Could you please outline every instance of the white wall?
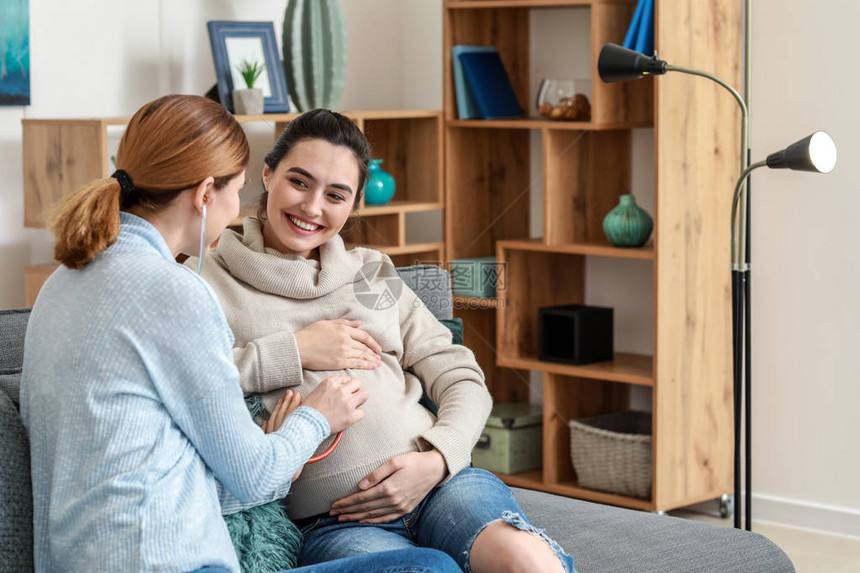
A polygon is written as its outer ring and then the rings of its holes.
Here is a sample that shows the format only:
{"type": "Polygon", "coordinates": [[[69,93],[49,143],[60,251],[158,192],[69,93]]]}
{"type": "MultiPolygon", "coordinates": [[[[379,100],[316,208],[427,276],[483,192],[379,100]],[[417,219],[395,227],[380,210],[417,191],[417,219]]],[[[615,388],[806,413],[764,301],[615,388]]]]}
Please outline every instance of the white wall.
{"type": "Polygon", "coordinates": [[[826,129],[838,143],[839,163],[830,175],[768,170],[756,171],[752,185],[752,233],[753,475],[753,513],[762,519],[789,520],[820,528],[837,527],[860,537],[860,461],[855,444],[860,433],[860,362],[857,355],[860,342],[860,273],[856,230],[860,222],[860,178],[856,169],[859,150],[857,101],[860,79],[852,71],[860,3],[853,0],[758,0],[753,3],[751,107],[751,145],[755,162],[818,129],[826,129]]]}
{"type": "MultiPolygon", "coordinates": [[[[860,459],[854,447],[860,399],[860,367],[854,354],[860,340],[860,273],[855,256],[860,194],[854,159],[860,151],[855,97],[860,91],[860,80],[851,72],[852,24],[860,20],[860,4],[852,0],[756,0],[753,15],[752,145],[754,161],[820,127],[829,130],[839,146],[840,165],[828,176],[761,170],[753,178],[753,257],[754,509],[757,518],[860,535],[860,459]]],[[[286,2],[215,0],[142,2],[99,0],[30,2],[31,34],[32,106],[0,109],[0,309],[24,305],[23,266],[50,260],[51,236],[45,231],[22,228],[20,118],[128,115],[151,98],[167,92],[203,93],[215,82],[204,22],[211,19],[273,20],[279,30],[286,2]]],[[[341,104],[346,109],[441,108],[441,0],[341,0],[350,40],[347,85],[341,104]]],[[[635,142],[648,154],[648,131],[635,142]]]]}
{"type": "MultiPolygon", "coordinates": [[[[267,0],[200,0],[135,2],[128,0],[30,1],[31,105],[27,107],[0,107],[0,269],[0,309],[24,306],[24,266],[51,261],[52,236],[47,231],[23,228],[21,118],[129,116],[145,102],[167,92],[203,94],[216,82],[205,21],[217,19],[273,21],[279,38],[286,2],[273,3],[267,0]]],[[[347,85],[340,104],[345,109],[441,108],[441,4],[438,0],[401,2],[397,0],[341,0],[348,36],[347,85]],[[421,40],[404,50],[405,37],[421,40]],[[426,76],[437,79],[428,90],[426,76]],[[425,42],[435,42],[435,49],[427,49],[425,42]],[[421,68],[410,64],[421,57],[421,68]]],[[[249,134],[255,157],[261,157],[272,136],[260,125],[249,134]]],[[[261,158],[249,165],[249,181],[258,186],[261,158]]],[[[252,184],[246,194],[252,196],[255,190],[252,184]]]]}

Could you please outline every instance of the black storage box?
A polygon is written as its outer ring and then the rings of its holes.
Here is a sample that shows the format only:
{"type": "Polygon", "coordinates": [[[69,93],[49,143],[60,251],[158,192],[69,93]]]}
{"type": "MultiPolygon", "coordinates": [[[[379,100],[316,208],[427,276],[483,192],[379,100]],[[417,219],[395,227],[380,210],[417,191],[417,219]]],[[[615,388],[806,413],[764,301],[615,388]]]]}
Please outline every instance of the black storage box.
{"type": "Polygon", "coordinates": [[[568,305],[539,308],[539,359],[543,361],[560,362],[572,364],[582,364],[613,360],[613,312],[612,308],[574,304],[568,305]]]}

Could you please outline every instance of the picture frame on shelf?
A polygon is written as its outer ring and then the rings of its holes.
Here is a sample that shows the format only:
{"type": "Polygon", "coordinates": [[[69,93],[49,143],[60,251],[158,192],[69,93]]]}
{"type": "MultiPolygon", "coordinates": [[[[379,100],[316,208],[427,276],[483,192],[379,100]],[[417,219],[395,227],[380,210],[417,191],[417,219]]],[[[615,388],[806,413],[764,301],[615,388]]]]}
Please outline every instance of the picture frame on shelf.
{"type": "Polygon", "coordinates": [[[263,62],[265,68],[257,82],[263,91],[264,101],[264,113],[290,112],[286,81],[279,56],[273,22],[215,21],[208,21],[207,25],[216,73],[218,97],[220,101],[230,112],[234,112],[232,93],[234,89],[244,87],[244,83],[238,67],[243,60],[263,62]]]}

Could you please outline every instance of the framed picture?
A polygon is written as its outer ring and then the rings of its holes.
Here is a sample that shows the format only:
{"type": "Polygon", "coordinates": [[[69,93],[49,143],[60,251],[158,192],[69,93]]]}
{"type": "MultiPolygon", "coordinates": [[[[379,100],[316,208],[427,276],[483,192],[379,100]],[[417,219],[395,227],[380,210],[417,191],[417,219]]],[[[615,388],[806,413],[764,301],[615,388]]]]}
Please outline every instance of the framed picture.
{"type": "Polygon", "coordinates": [[[208,21],[207,25],[216,70],[218,95],[221,102],[229,111],[233,112],[232,90],[247,87],[238,68],[243,61],[259,63],[263,65],[263,71],[255,83],[264,93],[264,113],[289,112],[289,107],[286,83],[278,51],[273,22],[208,21]]]}
{"type": "Polygon", "coordinates": [[[29,11],[29,0],[0,0],[0,105],[6,105],[17,106],[30,104],[29,11]]]}

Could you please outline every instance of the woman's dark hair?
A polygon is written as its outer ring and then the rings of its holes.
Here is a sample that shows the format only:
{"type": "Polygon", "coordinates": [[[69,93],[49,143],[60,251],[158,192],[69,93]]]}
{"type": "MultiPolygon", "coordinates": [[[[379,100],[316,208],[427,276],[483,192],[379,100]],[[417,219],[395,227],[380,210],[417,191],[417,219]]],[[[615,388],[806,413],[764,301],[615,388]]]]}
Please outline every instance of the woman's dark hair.
{"type": "MultiPolygon", "coordinates": [[[[348,148],[356,159],[359,169],[358,187],[354,199],[353,209],[357,209],[360,203],[367,176],[371,152],[369,143],[365,136],[354,122],[342,114],[326,109],[314,109],[300,115],[291,121],[281,134],[271,150],[267,154],[263,160],[273,173],[282,159],[301,141],[311,139],[322,139],[334,145],[348,148]]],[[[256,216],[263,222],[266,218],[268,190],[261,195],[256,216]]]]}
{"type": "Polygon", "coordinates": [[[168,95],[156,99],[144,105],[130,120],[119,144],[116,161],[127,188],[124,193],[120,181],[112,177],[96,180],[64,199],[52,217],[51,227],[55,235],[54,257],[71,269],[79,269],[114,242],[119,234],[121,212],[135,207],[156,213],[168,206],[184,191],[197,185],[210,176],[215,180],[214,187],[219,190],[246,168],[251,153],[242,127],[223,106],[201,96],[185,95],[168,95]]]}

